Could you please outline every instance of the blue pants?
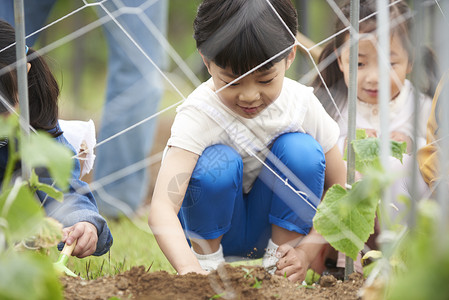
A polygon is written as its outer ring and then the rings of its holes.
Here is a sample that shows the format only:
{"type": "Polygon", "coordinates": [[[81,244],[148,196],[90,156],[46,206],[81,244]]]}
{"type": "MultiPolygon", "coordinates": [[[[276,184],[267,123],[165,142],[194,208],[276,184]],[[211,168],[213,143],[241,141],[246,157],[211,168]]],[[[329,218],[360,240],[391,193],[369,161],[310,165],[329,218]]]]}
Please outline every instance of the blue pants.
{"type": "Polygon", "coordinates": [[[214,239],[223,235],[222,244],[225,256],[261,257],[271,235],[271,224],[302,234],[306,234],[311,230],[313,218],[323,192],[325,169],[325,160],[322,148],[311,136],[301,133],[289,133],[281,136],[274,142],[271,151],[274,157],[268,157],[265,163],[283,179],[281,180],[270,170],[264,165],[249,194],[243,194],[242,189],[243,163],[241,157],[233,148],[223,145],[216,145],[206,148],[200,157],[194,170],[180,211],[178,216],[188,237],[199,237],[203,239],[214,239]],[[298,191],[306,192],[307,196],[303,198],[298,195],[298,191]]]}
{"type": "MultiPolygon", "coordinates": [[[[102,141],[158,112],[163,90],[163,82],[159,72],[141,52],[138,48],[112,19],[103,25],[108,45],[108,78],[106,96],[98,142],[102,141]]],[[[94,173],[94,180],[98,181],[112,173],[116,172],[145,159],[152,147],[156,123],[156,119],[152,119],[96,148],[96,159],[94,173]]],[[[145,0],[120,0],[125,7],[141,7],[145,4],[153,3],[137,14],[127,13],[119,14],[116,19],[149,57],[162,68],[166,59],[164,49],[158,40],[148,28],[148,19],[164,36],[166,32],[168,11],[168,0],[151,1],[145,0]]],[[[100,212],[105,216],[114,217],[120,213],[131,214],[144,200],[148,191],[148,174],[146,166],[117,180],[106,185],[94,192],[100,212]]],[[[24,0],[26,35],[42,28],[56,0],[24,0]]],[[[13,0],[0,0],[0,18],[5,20],[14,25],[13,0]]],[[[118,8],[114,1],[106,1],[104,5],[109,12],[114,13],[118,8]]],[[[32,46],[37,38],[37,33],[26,40],[28,46],[32,46]]],[[[103,17],[107,14],[100,7],[98,11],[99,17],[103,17]]]]}

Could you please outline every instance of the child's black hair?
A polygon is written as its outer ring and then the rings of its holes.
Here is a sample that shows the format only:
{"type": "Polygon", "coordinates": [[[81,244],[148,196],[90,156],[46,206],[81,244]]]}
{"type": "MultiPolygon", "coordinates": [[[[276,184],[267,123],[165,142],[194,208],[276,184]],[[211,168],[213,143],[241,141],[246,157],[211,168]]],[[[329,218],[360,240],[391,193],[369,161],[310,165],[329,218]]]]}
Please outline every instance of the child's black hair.
{"type": "MultiPolygon", "coordinates": [[[[339,118],[335,105],[336,104],[340,111],[346,105],[348,89],[344,81],[344,76],[339,68],[337,58],[334,53],[340,50],[349,37],[349,30],[338,35],[330,42],[325,46],[317,62],[321,63],[327,58],[332,61],[320,72],[335,101],[335,104],[329,96],[320,77],[316,77],[311,85],[315,88],[315,94],[322,103],[327,112],[335,119],[339,118]]],[[[405,1],[390,0],[390,4],[389,8],[391,25],[390,31],[390,35],[396,34],[401,40],[402,45],[407,52],[409,56],[410,63],[415,63],[415,52],[412,35],[413,29],[413,16],[409,7],[405,1]]],[[[422,64],[422,73],[426,75],[414,78],[414,82],[422,92],[430,96],[434,94],[438,77],[437,65],[435,56],[432,50],[428,47],[422,47],[420,63],[422,64]]],[[[360,0],[360,19],[365,19],[358,24],[360,33],[370,33],[375,31],[377,27],[376,15],[377,9],[376,0],[360,0]]],[[[342,13],[349,21],[350,15],[350,1],[347,1],[341,8],[342,13]]],[[[338,17],[335,26],[335,32],[339,32],[347,26],[338,17]]]]}
{"type": "Polygon", "coordinates": [[[294,44],[297,31],[297,14],[291,0],[204,0],[198,9],[197,15],[194,21],[194,36],[198,49],[206,59],[213,62],[222,68],[230,67],[234,75],[238,76],[245,73],[283,51],[285,52],[261,67],[260,70],[265,70],[270,68],[276,63],[287,57],[290,51],[284,51],[294,44]]]}
{"type": "MultiPolygon", "coordinates": [[[[59,87],[46,62],[40,55],[30,48],[27,53],[27,57],[33,56],[27,61],[32,64],[28,74],[28,85],[30,124],[33,128],[43,130],[50,131],[53,136],[58,136],[62,133],[57,125],[58,119],[58,107],[59,87]]],[[[0,94],[11,106],[15,106],[18,102],[18,92],[17,71],[15,66],[16,60],[16,47],[11,45],[15,43],[15,32],[13,27],[7,22],[0,19],[0,94]]],[[[6,108],[0,101],[0,113],[6,112],[6,108]]]]}

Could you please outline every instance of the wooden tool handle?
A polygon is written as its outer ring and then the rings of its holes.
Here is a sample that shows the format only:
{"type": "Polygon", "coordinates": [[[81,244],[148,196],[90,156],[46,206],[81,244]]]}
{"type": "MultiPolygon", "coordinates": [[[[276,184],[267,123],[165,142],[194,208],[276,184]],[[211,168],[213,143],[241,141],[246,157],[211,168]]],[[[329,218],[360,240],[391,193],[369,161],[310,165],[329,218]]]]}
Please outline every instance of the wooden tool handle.
{"type": "Polygon", "coordinates": [[[70,257],[77,243],[77,240],[75,240],[71,245],[67,245],[67,243],[66,242],[61,252],[61,254],[63,254],[69,257],[70,257]]]}

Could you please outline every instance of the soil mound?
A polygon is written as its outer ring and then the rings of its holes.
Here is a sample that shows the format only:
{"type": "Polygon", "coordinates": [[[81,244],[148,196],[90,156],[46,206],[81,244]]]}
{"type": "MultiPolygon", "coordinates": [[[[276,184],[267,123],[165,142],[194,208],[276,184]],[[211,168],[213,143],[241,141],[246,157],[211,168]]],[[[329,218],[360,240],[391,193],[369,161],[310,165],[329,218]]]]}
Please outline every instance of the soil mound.
{"type": "Polygon", "coordinates": [[[359,274],[352,274],[349,280],[342,282],[328,277],[323,285],[315,285],[307,287],[296,284],[283,277],[267,273],[262,267],[248,266],[233,267],[229,265],[222,265],[219,269],[206,276],[192,273],[183,276],[170,274],[164,271],[152,272],[147,272],[143,266],[135,267],[121,274],[111,277],[104,277],[93,280],[83,280],[79,278],[67,277],[61,278],[64,289],[64,295],[66,300],[82,300],[86,299],[105,300],[114,297],[121,299],[152,299],[156,300],[171,299],[263,299],[359,299],[358,292],[363,284],[363,277],[359,274]]]}

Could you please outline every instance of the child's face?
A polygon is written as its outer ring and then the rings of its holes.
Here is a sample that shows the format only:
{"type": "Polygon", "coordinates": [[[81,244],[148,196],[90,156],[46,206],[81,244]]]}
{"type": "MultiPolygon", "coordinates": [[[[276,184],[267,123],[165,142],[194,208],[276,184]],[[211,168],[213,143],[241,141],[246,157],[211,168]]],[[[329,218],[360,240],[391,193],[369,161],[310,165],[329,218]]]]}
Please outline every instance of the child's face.
{"type": "MultiPolygon", "coordinates": [[[[376,47],[378,39],[371,37],[362,38],[359,42],[358,71],[357,76],[357,96],[359,100],[368,103],[374,104],[378,103],[378,86],[380,74],[378,68],[378,55],[376,47]]],[[[393,35],[390,41],[390,51],[391,70],[389,75],[391,84],[391,99],[395,99],[399,93],[405,80],[406,76],[411,70],[411,64],[409,60],[409,56],[400,39],[397,35],[393,35]]],[[[342,48],[341,56],[338,61],[340,69],[343,73],[346,84],[348,87],[349,79],[349,42],[342,48]]]]}
{"type": "MultiPolygon", "coordinates": [[[[277,99],[281,92],[286,71],[290,66],[294,59],[296,50],[292,50],[288,57],[275,64],[268,70],[256,71],[248,75],[217,93],[222,102],[235,113],[240,116],[246,118],[253,118],[277,99]]],[[[215,91],[219,90],[227,84],[238,78],[233,75],[230,66],[224,69],[218,66],[213,62],[204,61],[213,80],[215,91]]]]}

